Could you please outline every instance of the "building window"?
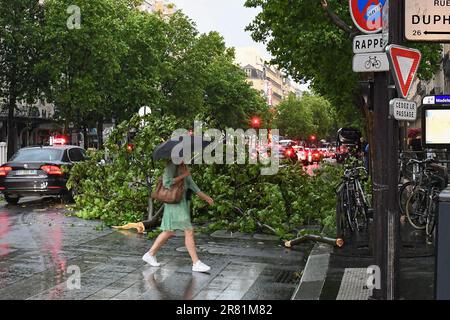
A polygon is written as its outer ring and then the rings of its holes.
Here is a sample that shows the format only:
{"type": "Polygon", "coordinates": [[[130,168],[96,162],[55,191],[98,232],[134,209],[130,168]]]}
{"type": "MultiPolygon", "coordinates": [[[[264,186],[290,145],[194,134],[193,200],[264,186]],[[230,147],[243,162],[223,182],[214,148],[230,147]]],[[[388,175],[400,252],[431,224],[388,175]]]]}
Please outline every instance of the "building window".
{"type": "Polygon", "coordinates": [[[251,78],[252,76],[252,69],[245,69],[245,72],[248,78],[251,78]]]}

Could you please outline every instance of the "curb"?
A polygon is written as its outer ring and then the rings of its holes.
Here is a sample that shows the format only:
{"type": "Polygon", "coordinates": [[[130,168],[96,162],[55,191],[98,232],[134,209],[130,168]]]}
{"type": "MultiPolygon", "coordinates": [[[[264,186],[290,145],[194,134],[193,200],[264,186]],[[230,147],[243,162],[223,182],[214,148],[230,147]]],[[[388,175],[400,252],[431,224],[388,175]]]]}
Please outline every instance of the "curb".
{"type": "Polygon", "coordinates": [[[333,249],[332,246],[321,243],[316,243],[313,248],[308,258],[301,280],[290,300],[319,300],[325,281],[329,267],[330,255],[333,249]]]}

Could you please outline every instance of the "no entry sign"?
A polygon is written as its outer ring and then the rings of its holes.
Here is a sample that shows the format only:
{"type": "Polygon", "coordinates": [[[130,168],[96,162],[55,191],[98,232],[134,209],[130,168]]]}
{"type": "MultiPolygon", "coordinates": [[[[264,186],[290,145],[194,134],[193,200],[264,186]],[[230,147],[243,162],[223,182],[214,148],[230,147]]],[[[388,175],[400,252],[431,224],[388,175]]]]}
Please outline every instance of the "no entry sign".
{"type": "Polygon", "coordinates": [[[450,42],[450,0],[407,0],[405,3],[405,39],[412,41],[422,41],[445,42],[450,42]]]}
{"type": "Polygon", "coordinates": [[[368,34],[381,32],[382,28],[382,10],[386,0],[349,0],[350,12],[354,23],[361,32],[368,34]]]}

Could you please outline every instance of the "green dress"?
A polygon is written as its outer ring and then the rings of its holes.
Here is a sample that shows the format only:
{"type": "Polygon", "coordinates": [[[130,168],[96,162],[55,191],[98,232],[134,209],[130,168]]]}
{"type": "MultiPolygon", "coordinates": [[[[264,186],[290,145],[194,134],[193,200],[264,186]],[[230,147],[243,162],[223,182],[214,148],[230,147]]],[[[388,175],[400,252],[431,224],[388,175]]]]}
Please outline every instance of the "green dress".
{"type": "MultiPolygon", "coordinates": [[[[195,193],[200,192],[200,188],[196,185],[191,176],[189,176],[184,179],[184,193],[181,202],[176,204],[165,204],[163,217],[161,225],[161,230],[165,231],[186,230],[192,230],[193,228],[190,217],[190,201],[188,201],[186,197],[188,189],[192,190],[195,193]]],[[[177,166],[172,163],[166,165],[163,176],[163,187],[169,188],[173,183],[173,179],[179,175],[177,166]]]]}

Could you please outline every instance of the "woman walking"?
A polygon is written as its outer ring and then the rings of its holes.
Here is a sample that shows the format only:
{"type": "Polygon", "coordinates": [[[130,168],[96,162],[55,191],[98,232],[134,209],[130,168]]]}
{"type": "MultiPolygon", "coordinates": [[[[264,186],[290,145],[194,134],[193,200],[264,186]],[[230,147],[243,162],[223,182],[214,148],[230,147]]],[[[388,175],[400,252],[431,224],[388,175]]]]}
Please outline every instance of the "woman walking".
{"type": "Polygon", "coordinates": [[[157,262],[156,255],[157,253],[167,240],[175,235],[175,230],[183,230],[185,234],[185,244],[193,263],[192,270],[195,272],[208,272],[211,268],[200,261],[197,255],[194,236],[194,230],[190,220],[190,202],[186,194],[190,190],[198,195],[199,197],[210,205],[213,205],[214,202],[212,198],[202,192],[193,180],[187,167],[184,163],[176,166],[172,161],[169,161],[164,171],[163,178],[163,187],[168,188],[184,179],[184,194],[180,203],[174,204],[164,204],[164,213],[161,226],[163,232],[158,236],[150,250],[143,256],[143,260],[152,266],[157,267],[161,265],[157,262]]]}

